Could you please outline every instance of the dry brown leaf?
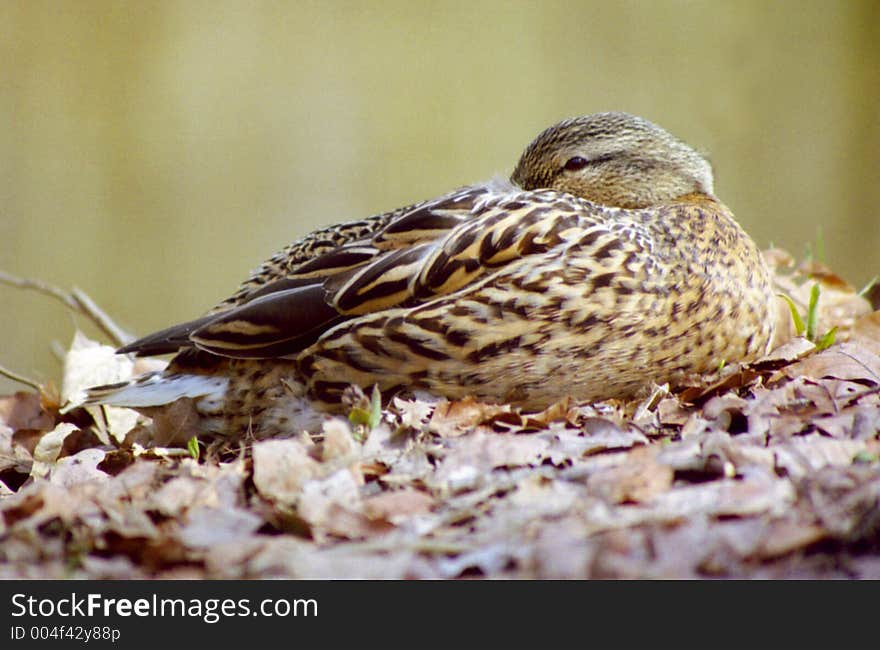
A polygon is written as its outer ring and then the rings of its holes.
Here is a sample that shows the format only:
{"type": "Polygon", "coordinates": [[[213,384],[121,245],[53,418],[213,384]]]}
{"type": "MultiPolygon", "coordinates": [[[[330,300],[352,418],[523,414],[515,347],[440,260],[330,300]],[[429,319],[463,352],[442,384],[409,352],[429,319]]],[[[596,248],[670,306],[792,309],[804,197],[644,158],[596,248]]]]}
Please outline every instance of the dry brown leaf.
{"type": "Polygon", "coordinates": [[[30,446],[21,445],[16,439],[20,435],[14,434],[12,428],[0,425],[0,474],[9,471],[27,476],[30,472],[33,460],[32,451],[43,432],[23,430],[32,434],[33,441],[30,446]]]}
{"type": "Polygon", "coordinates": [[[589,498],[586,488],[581,484],[570,482],[549,479],[539,475],[531,475],[522,480],[517,482],[516,489],[509,497],[510,506],[519,511],[527,511],[546,517],[550,516],[555,517],[570,511],[585,499],[589,498]]]}
{"type": "Polygon", "coordinates": [[[540,430],[548,427],[551,423],[563,421],[573,425],[577,422],[578,411],[572,407],[572,400],[567,397],[552,404],[542,411],[535,413],[530,413],[523,416],[523,428],[540,430]]]}
{"type": "Polygon", "coordinates": [[[827,533],[822,527],[812,523],[786,519],[781,519],[773,522],[765,528],[758,544],[756,544],[752,557],[762,560],[771,559],[804,549],[826,537],[827,533]]]}
{"type": "Polygon", "coordinates": [[[35,532],[49,522],[58,519],[66,525],[70,525],[77,521],[90,521],[100,517],[101,510],[91,497],[93,486],[77,486],[73,489],[46,481],[38,481],[30,484],[3,502],[2,512],[7,524],[11,528],[24,528],[35,532]]]}
{"type": "Polygon", "coordinates": [[[444,400],[437,403],[428,425],[430,431],[442,437],[453,437],[460,436],[470,431],[480,424],[486,423],[501,415],[511,413],[511,407],[507,405],[488,404],[469,397],[458,401],[448,401],[444,400]]]}
{"type": "Polygon", "coordinates": [[[511,561],[514,555],[513,550],[507,544],[494,544],[465,552],[451,558],[442,558],[437,561],[437,567],[442,577],[449,578],[456,578],[466,574],[471,574],[478,572],[483,575],[490,575],[497,574],[505,568],[511,561]]]}
{"type": "Polygon", "coordinates": [[[648,443],[648,437],[635,429],[623,431],[613,422],[600,418],[590,418],[591,422],[584,423],[585,430],[568,429],[561,426],[552,427],[549,432],[534,434],[549,441],[550,445],[546,455],[554,466],[562,466],[575,460],[594,454],[614,450],[628,449],[634,446],[648,443]]]}
{"type": "Polygon", "coordinates": [[[216,545],[231,542],[239,542],[250,537],[263,523],[262,519],[255,514],[241,508],[215,507],[204,505],[200,505],[188,510],[184,518],[184,524],[177,533],[177,537],[187,546],[195,548],[210,548],[216,545]]]}
{"type": "Polygon", "coordinates": [[[51,431],[55,425],[55,418],[42,407],[40,397],[37,393],[21,391],[10,396],[0,397],[0,425],[4,425],[15,431],[22,430],[51,431]]]}
{"type": "Polygon", "coordinates": [[[807,477],[800,485],[800,491],[807,499],[813,512],[832,536],[850,543],[865,540],[876,542],[880,533],[880,467],[850,466],[848,467],[827,467],[807,477]]]}
{"type": "Polygon", "coordinates": [[[433,479],[441,483],[457,483],[464,478],[475,478],[497,468],[523,466],[540,464],[549,454],[550,442],[538,436],[488,432],[481,427],[468,436],[454,440],[448,453],[438,465],[433,479]]]}
{"type": "Polygon", "coordinates": [[[429,512],[435,503],[434,498],[424,492],[410,488],[391,491],[369,497],[364,499],[363,508],[364,513],[371,519],[382,519],[394,523],[410,516],[429,512]]]}
{"type": "Polygon", "coordinates": [[[585,440],[589,447],[584,453],[595,453],[603,451],[626,449],[639,445],[648,443],[648,438],[634,427],[630,426],[627,430],[623,430],[616,422],[604,417],[587,417],[581,423],[581,427],[585,440]]]}
{"type": "Polygon", "coordinates": [[[802,274],[814,280],[819,280],[825,289],[834,289],[844,294],[855,294],[855,288],[834,272],[830,267],[825,264],[815,260],[811,259],[801,262],[798,266],[797,271],[802,274]]]}
{"type": "MultiPolygon", "coordinates": [[[[188,440],[201,432],[199,425],[200,417],[191,398],[183,397],[164,407],[141,409],[143,413],[152,419],[152,425],[148,428],[150,443],[160,447],[175,445],[185,445],[188,440]]],[[[131,444],[130,436],[137,429],[130,429],[125,443],[131,444]]]]}
{"type": "Polygon", "coordinates": [[[828,438],[815,434],[792,438],[782,443],[773,447],[776,457],[777,466],[785,471],[788,476],[797,479],[828,466],[848,466],[852,464],[854,458],[861,452],[869,451],[869,442],[862,440],[841,440],[828,438]]]}
{"type": "Polygon", "coordinates": [[[673,476],[672,468],[657,461],[657,448],[639,448],[627,453],[625,461],[616,467],[605,469],[590,476],[586,484],[590,492],[611,503],[639,503],[649,501],[656,495],[669,489],[672,484],[673,476]]]}
{"type": "Polygon", "coordinates": [[[857,319],[853,324],[850,335],[850,341],[855,344],[862,346],[866,348],[876,355],[880,355],[880,311],[875,311],[857,319]]]}
{"type": "Polygon", "coordinates": [[[584,579],[589,577],[590,566],[593,562],[594,542],[587,539],[591,528],[585,522],[572,515],[563,519],[546,521],[536,532],[536,538],[533,550],[533,561],[535,565],[535,578],[548,580],[575,579],[584,579]]]}
{"type": "Polygon", "coordinates": [[[204,491],[204,483],[190,476],[176,476],[164,484],[155,493],[150,500],[150,507],[168,517],[179,517],[191,507],[195,505],[200,505],[198,497],[200,492],[204,491]]]}
{"type": "Polygon", "coordinates": [[[393,410],[399,414],[401,426],[413,429],[420,430],[434,411],[435,405],[421,400],[405,400],[395,396],[392,401],[393,410]]]}
{"type": "Polygon", "coordinates": [[[14,456],[12,440],[13,434],[12,429],[4,425],[0,425],[0,472],[17,466],[14,456]]]}
{"type": "Polygon", "coordinates": [[[97,468],[103,460],[106,453],[100,449],[85,449],[75,454],[59,459],[52,467],[50,473],[50,481],[54,484],[66,487],[88,483],[102,483],[109,480],[110,476],[97,468]]]}
{"type": "Polygon", "coordinates": [[[880,384],[880,357],[864,348],[850,343],[844,343],[835,345],[825,350],[807,357],[780,370],[770,379],[771,383],[779,380],[782,375],[791,379],[803,376],[819,379],[827,377],[846,380],[869,382],[874,385],[880,384]]]}
{"type": "Polygon", "coordinates": [[[880,409],[875,406],[852,407],[839,414],[816,418],[812,419],[811,424],[821,431],[834,438],[842,439],[849,438],[857,440],[875,436],[880,429],[880,409]]]}
{"type": "Polygon", "coordinates": [[[774,275],[778,274],[784,270],[791,270],[795,268],[796,262],[795,258],[786,250],[779,248],[770,248],[762,251],[762,256],[774,275]]]}
{"type": "Polygon", "coordinates": [[[773,349],[766,355],[751,364],[751,366],[759,370],[764,370],[801,359],[815,350],[815,344],[803,337],[795,337],[787,341],[782,345],[773,349]]]}
{"type": "Polygon", "coordinates": [[[41,436],[33,451],[33,463],[30,474],[31,478],[46,478],[57,460],[62,449],[65,438],[75,431],[77,427],[70,423],[61,422],[51,431],[41,436]]]}
{"type": "Polygon", "coordinates": [[[679,426],[684,424],[690,416],[691,410],[685,407],[677,397],[671,396],[661,400],[658,404],[656,410],[660,425],[675,425],[679,426]]]}
{"type": "Polygon", "coordinates": [[[701,405],[708,399],[728,391],[735,390],[750,384],[759,376],[759,372],[749,367],[737,366],[726,372],[722,378],[707,385],[690,386],[679,392],[679,398],[682,403],[693,405],[701,405]]]}
{"type": "Polygon", "coordinates": [[[281,503],[292,504],[296,502],[305,484],[310,480],[321,475],[323,471],[319,463],[311,457],[309,447],[300,439],[288,439],[286,440],[268,440],[255,443],[253,447],[254,484],[262,496],[281,503]]]}
{"type": "Polygon", "coordinates": [[[321,457],[324,462],[335,460],[355,460],[360,454],[361,446],[354,440],[352,431],[347,421],[340,418],[332,418],[325,421],[322,426],[323,436],[323,444],[321,448],[321,457]]]}
{"type": "Polygon", "coordinates": [[[364,505],[360,495],[358,478],[349,469],[341,469],[324,478],[308,481],[303,487],[296,511],[302,519],[310,524],[312,534],[319,540],[332,536],[353,539],[362,538],[384,533],[394,527],[388,521],[371,519],[364,511],[364,505]]]}

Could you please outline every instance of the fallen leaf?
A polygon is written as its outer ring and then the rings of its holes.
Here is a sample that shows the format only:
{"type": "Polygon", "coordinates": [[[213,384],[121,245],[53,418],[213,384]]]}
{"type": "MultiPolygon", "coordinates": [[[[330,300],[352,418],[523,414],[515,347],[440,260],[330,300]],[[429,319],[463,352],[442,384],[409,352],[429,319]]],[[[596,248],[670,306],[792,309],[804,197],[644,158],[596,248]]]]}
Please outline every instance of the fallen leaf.
{"type": "Polygon", "coordinates": [[[372,519],[366,515],[360,493],[358,481],[354,474],[348,469],[341,469],[323,478],[308,481],[303,487],[297,510],[302,519],[310,524],[312,533],[319,541],[329,535],[351,539],[361,538],[384,533],[394,527],[389,522],[372,519]]]}
{"type": "Polygon", "coordinates": [[[532,435],[523,435],[488,432],[484,429],[477,429],[471,435],[453,440],[447,454],[438,465],[432,481],[455,484],[460,483],[463,478],[481,475],[496,468],[511,467],[540,464],[549,454],[550,444],[548,440],[532,435]]]}
{"type": "Polygon", "coordinates": [[[324,421],[322,428],[323,435],[322,458],[324,462],[336,460],[351,461],[359,457],[361,447],[354,439],[352,430],[348,422],[340,418],[331,418],[324,421]]]}
{"type": "Polygon", "coordinates": [[[850,338],[851,342],[867,348],[875,355],[880,355],[880,311],[876,311],[865,315],[855,321],[852,327],[850,338]]]}
{"type": "MultiPolygon", "coordinates": [[[[150,436],[150,444],[161,447],[172,445],[185,445],[189,439],[202,433],[200,426],[200,417],[191,398],[182,397],[170,404],[161,407],[141,409],[144,414],[152,419],[152,425],[148,429],[150,436]]],[[[130,442],[126,436],[126,443],[130,442]]],[[[129,430],[130,434],[135,430],[129,430]]]]}
{"type": "Polygon", "coordinates": [[[424,492],[408,488],[407,489],[397,490],[387,492],[366,498],[363,503],[363,510],[367,517],[374,519],[382,519],[394,523],[411,516],[428,512],[435,503],[434,498],[424,492]]]}
{"type": "Polygon", "coordinates": [[[65,438],[78,428],[73,424],[62,422],[56,426],[54,430],[41,436],[33,452],[33,463],[30,474],[32,478],[47,478],[57,459],[63,446],[65,438]]]}
{"type": "Polygon", "coordinates": [[[866,349],[850,343],[835,344],[824,351],[809,356],[780,370],[771,378],[770,382],[778,381],[781,375],[792,379],[802,376],[818,379],[828,377],[839,379],[857,381],[866,381],[876,385],[880,383],[880,357],[866,349]]]}
{"type": "Polygon", "coordinates": [[[831,439],[814,434],[809,436],[792,438],[774,447],[776,458],[777,467],[785,471],[787,475],[795,479],[803,477],[814,471],[830,466],[850,466],[857,453],[868,450],[868,443],[864,441],[831,439]]]}
{"type": "Polygon", "coordinates": [[[392,408],[399,414],[401,426],[418,430],[422,428],[434,411],[435,405],[421,400],[405,400],[395,396],[392,401],[392,408]]]}
{"type": "Polygon", "coordinates": [[[188,510],[184,518],[184,524],[177,533],[177,537],[187,546],[195,548],[210,548],[216,545],[231,542],[239,542],[250,537],[263,523],[262,519],[255,514],[240,508],[221,508],[202,505],[188,510]]]}
{"type": "Polygon", "coordinates": [[[827,467],[806,477],[799,486],[799,490],[807,499],[813,512],[832,536],[848,543],[855,543],[861,541],[875,542],[880,534],[880,467],[850,466],[848,467],[827,467]]]}
{"type": "MultiPolygon", "coordinates": [[[[63,362],[63,379],[60,391],[61,400],[65,405],[61,413],[65,413],[82,403],[85,398],[86,390],[91,387],[125,381],[134,376],[134,362],[126,355],[117,355],[113,347],[93,341],[77,330],[63,362]]],[[[99,425],[98,433],[104,444],[109,444],[108,434],[118,442],[122,441],[129,430],[138,422],[138,413],[130,409],[105,406],[89,406],[85,408],[99,425]],[[106,433],[103,425],[106,420],[106,433]]]]}
{"type": "Polygon", "coordinates": [[[587,482],[587,486],[590,492],[612,503],[637,503],[649,501],[656,495],[665,491],[671,486],[673,478],[673,469],[667,465],[657,462],[657,451],[653,448],[640,448],[627,453],[625,463],[598,472],[590,476],[587,482]]]}
{"type": "Polygon", "coordinates": [[[255,443],[253,447],[254,483],[258,491],[265,497],[281,503],[292,504],[296,502],[305,484],[312,479],[322,475],[321,465],[309,455],[310,450],[302,441],[295,439],[268,440],[255,443]]]}
{"type": "Polygon", "coordinates": [[[150,500],[150,507],[168,517],[181,517],[192,505],[200,505],[198,495],[205,489],[203,482],[190,476],[176,476],[164,484],[155,493],[150,500]]]}
{"type": "Polygon", "coordinates": [[[51,414],[44,409],[41,403],[40,397],[37,393],[20,391],[10,396],[0,397],[0,425],[4,425],[14,431],[21,430],[51,431],[55,425],[55,421],[51,414]]]}
{"type": "Polygon", "coordinates": [[[481,402],[471,397],[456,401],[438,401],[428,424],[429,430],[442,437],[453,437],[460,436],[468,432],[480,424],[485,423],[500,415],[511,413],[511,407],[506,405],[498,405],[481,402]]]}
{"type": "Polygon", "coordinates": [[[69,487],[86,483],[102,483],[111,477],[96,467],[104,460],[105,452],[99,449],[85,449],[75,454],[59,459],[52,467],[50,473],[50,482],[63,487],[69,487]]]}

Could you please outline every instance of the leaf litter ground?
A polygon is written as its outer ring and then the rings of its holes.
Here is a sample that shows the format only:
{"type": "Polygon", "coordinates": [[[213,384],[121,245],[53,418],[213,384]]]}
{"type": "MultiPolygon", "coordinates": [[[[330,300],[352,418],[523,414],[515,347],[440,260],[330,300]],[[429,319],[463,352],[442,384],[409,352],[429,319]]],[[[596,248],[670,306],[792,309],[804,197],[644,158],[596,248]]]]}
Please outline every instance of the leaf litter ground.
{"type": "MultiPolygon", "coordinates": [[[[0,578],[674,578],[880,578],[880,311],[827,269],[817,264],[795,264],[781,251],[767,251],[780,290],[806,311],[813,284],[821,285],[817,333],[837,327],[834,344],[822,349],[794,334],[788,309],[781,302],[779,344],[770,355],[753,363],[727,366],[674,388],[656,386],[636,400],[580,404],[565,399],[539,414],[470,399],[455,401],[394,398],[379,416],[363,394],[349,394],[359,418],[328,418],[318,432],[294,432],[286,439],[221,441],[187,447],[158,447],[148,420],[126,409],[59,409],[65,392],[126,376],[144,369],[79,334],[67,356],[62,393],[49,385],[0,398],[0,578]]],[[[186,412],[171,415],[172,426],[187,432],[186,412]]]]}

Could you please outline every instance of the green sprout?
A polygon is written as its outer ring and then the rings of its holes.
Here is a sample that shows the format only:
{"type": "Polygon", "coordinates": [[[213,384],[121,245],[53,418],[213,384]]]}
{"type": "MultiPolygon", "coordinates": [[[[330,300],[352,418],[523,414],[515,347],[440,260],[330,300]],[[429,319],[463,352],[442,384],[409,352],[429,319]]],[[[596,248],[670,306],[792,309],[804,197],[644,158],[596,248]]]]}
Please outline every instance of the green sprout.
{"type": "Polygon", "coordinates": [[[820,337],[817,337],[816,331],[818,320],[818,308],[820,293],[820,286],[818,283],[813,285],[811,289],[807,312],[803,318],[799,312],[794,302],[788,295],[782,294],[782,297],[788,304],[797,335],[802,336],[814,343],[819,351],[823,350],[831,346],[835,341],[837,327],[833,327],[820,337]]]}
{"type": "Polygon", "coordinates": [[[200,457],[200,448],[198,439],[196,436],[192,436],[187,443],[187,449],[189,453],[194,460],[198,461],[200,457]]]}
{"type": "Polygon", "coordinates": [[[811,341],[815,340],[816,327],[818,316],[818,304],[820,292],[820,287],[818,283],[812,286],[810,296],[807,313],[806,330],[805,334],[807,339],[811,341]]]}
{"type": "Polygon", "coordinates": [[[857,453],[853,458],[853,463],[864,464],[871,464],[877,462],[880,458],[877,454],[874,454],[866,450],[862,450],[857,453]]]}
{"type": "Polygon", "coordinates": [[[380,422],[382,417],[381,400],[381,394],[379,390],[378,385],[374,385],[368,409],[361,406],[356,406],[351,409],[348,416],[349,422],[354,426],[359,437],[365,437],[364,435],[376,427],[380,422]]]}

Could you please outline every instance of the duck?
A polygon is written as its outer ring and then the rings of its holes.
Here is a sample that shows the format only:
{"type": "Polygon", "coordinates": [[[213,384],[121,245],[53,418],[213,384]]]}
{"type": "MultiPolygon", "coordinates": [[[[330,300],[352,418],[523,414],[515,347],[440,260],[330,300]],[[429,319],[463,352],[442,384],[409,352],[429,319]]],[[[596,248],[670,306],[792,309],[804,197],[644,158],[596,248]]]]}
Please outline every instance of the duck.
{"type": "Polygon", "coordinates": [[[704,156],[653,122],[625,112],[602,112],[563,120],[540,132],[525,149],[508,179],[498,177],[388,212],[319,229],[291,243],[260,265],[229,297],[198,318],[155,332],[121,347],[117,353],[137,356],[174,355],[167,367],[124,382],[90,388],[83,403],[131,407],[152,417],[184,402],[203,433],[229,437],[289,435],[318,425],[328,414],[345,412],[348,387],[377,388],[385,401],[396,395],[425,394],[456,401],[468,397],[538,411],[567,398],[582,402],[630,398],[657,384],[675,385],[690,375],[710,372],[727,363],[752,360],[767,352],[774,334],[774,295],[770,274],[758,247],[714,193],[713,168],[704,156]]]}

